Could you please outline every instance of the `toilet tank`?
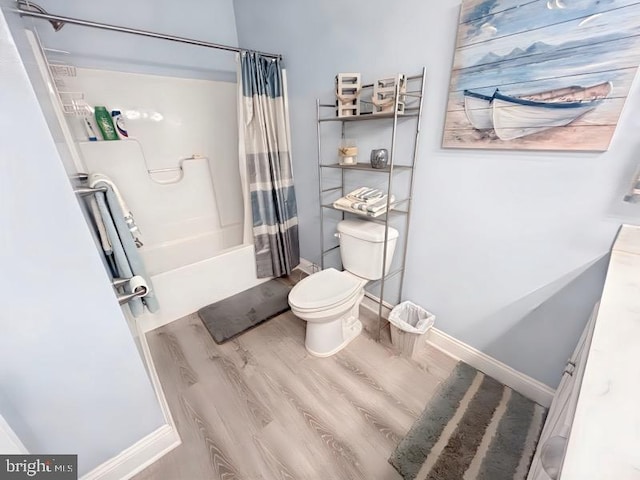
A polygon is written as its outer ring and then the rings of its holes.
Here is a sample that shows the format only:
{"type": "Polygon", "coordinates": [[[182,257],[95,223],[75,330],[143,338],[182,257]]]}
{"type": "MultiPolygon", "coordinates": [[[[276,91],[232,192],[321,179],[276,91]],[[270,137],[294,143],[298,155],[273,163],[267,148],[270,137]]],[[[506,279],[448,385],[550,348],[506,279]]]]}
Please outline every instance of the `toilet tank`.
{"type": "MultiPolygon", "coordinates": [[[[382,267],[384,247],[385,226],[373,222],[360,220],[343,220],[336,225],[339,233],[341,257],[344,269],[360,277],[370,280],[376,280],[382,277],[382,267]]],[[[387,254],[385,269],[385,275],[389,270],[399,234],[396,229],[389,227],[388,231],[387,254]]]]}

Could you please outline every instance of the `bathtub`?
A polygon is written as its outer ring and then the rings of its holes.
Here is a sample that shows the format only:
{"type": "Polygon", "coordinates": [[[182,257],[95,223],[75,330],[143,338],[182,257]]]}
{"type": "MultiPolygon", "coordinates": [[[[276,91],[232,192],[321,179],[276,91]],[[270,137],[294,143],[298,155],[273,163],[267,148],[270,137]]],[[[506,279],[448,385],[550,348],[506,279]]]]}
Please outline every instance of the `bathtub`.
{"type": "Polygon", "coordinates": [[[146,313],[137,319],[139,329],[143,334],[192,313],[205,306],[246,290],[267,281],[269,279],[257,279],[256,272],[254,250],[253,244],[245,244],[218,252],[216,256],[151,276],[155,293],[160,303],[160,309],[156,314],[146,313]]]}

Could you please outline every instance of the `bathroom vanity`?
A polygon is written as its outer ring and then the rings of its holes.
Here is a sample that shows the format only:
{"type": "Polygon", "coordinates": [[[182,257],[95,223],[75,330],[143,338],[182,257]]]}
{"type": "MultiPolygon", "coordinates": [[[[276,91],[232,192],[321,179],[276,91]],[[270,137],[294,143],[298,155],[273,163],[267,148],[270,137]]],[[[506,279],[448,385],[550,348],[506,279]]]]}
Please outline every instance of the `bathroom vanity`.
{"type": "Polygon", "coordinates": [[[640,479],[640,226],[622,225],[613,247],[601,301],[596,306],[574,353],[568,363],[550,409],[527,480],[629,480],[640,479]]]}

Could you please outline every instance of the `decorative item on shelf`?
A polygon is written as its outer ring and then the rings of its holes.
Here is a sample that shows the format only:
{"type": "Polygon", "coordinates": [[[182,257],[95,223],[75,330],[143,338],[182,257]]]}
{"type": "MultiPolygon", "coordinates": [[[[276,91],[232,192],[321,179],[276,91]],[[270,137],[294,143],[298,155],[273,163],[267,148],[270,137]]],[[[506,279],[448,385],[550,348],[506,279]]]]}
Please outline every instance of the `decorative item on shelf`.
{"type": "Polygon", "coordinates": [[[336,77],[336,113],[338,117],[355,116],[360,115],[360,105],[359,98],[361,90],[361,78],[360,73],[339,73],[336,77]]]}
{"type": "Polygon", "coordinates": [[[397,88],[399,93],[398,104],[398,114],[403,114],[405,109],[405,97],[407,86],[406,74],[397,74],[396,76],[377,80],[374,84],[373,97],[372,95],[373,114],[393,113],[395,102],[395,93],[397,88]]]}
{"type": "Polygon", "coordinates": [[[342,139],[340,147],[338,148],[339,158],[339,165],[353,165],[357,164],[358,149],[353,139],[342,139]]]}
{"type": "Polygon", "coordinates": [[[383,148],[381,149],[374,149],[371,151],[370,160],[372,168],[379,169],[383,169],[387,167],[388,161],[388,150],[383,148]]]}

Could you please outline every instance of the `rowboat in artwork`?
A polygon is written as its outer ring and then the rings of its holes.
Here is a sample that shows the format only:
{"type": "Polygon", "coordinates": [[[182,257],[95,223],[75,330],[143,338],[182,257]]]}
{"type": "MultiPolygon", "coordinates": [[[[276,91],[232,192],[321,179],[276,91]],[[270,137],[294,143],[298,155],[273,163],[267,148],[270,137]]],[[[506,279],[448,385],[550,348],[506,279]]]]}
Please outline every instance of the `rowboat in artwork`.
{"type": "Polygon", "coordinates": [[[604,82],[587,87],[573,86],[525,95],[513,96],[504,95],[497,88],[492,96],[483,95],[475,92],[465,90],[464,94],[465,102],[465,112],[469,121],[476,129],[481,130],[493,129],[500,140],[511,140],[556,127],[565,126],[598,106],[610,93],[612,89],[612,82],[604,82]]]}
{"type": "Polygon", "coordinates": [[[464,90],[464,97],[465,113],[467,118],[474,128],[480,130],[493,129],[491,106],[494,97],[485,95],[467,90],[464,90]]]}

